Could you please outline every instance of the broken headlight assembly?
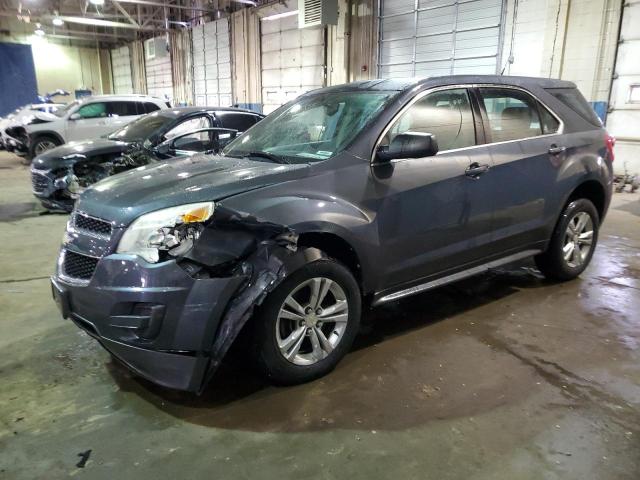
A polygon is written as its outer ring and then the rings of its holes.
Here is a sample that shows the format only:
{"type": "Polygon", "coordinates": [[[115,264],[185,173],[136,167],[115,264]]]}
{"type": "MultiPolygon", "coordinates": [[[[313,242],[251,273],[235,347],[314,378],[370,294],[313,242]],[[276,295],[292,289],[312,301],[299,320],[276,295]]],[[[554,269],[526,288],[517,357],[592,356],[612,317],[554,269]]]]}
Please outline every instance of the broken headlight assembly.
{"type": "Polygon", "coordinates": [[[118,245],[117,252],[137,255],[151,263],[157,263],[163,255],[179,256],[187,252],[200,235],[204,227],[204,222],[210,219],[214,211],[214,202],[204,202],[178,206],[160,210],[143,215],[138,218],[128,227],[118,245]]]}

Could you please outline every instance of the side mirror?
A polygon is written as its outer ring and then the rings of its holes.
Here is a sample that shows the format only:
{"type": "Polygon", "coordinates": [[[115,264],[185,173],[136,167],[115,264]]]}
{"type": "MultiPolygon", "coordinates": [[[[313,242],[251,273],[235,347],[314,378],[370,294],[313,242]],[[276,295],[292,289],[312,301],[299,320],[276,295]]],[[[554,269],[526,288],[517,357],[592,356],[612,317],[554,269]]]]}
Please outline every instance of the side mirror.
{"type": "Polygon", "coordinates": [[[156,154],[165,155],[169,155],[173,147],[173,143],[174,139],[172,138],[161,143],[154,147],[153,146],[153,150],[156,154]]]}
{"type": "Polygon", "coordinates": [[[389,146],[380,146],[376,152],[375,162],[387,162],[395,159],[422,158],[436,155],[438,151],[438,145],[435,136],[429,133],[413,132],[406,132],[395,136],[389,146]]]}
{"type": "Polygon", "coordinates": [[[73,121],[81,119],[81,116],[78,112],[74,113],[69,116],[69,120],[71,120],[73,121]]]}

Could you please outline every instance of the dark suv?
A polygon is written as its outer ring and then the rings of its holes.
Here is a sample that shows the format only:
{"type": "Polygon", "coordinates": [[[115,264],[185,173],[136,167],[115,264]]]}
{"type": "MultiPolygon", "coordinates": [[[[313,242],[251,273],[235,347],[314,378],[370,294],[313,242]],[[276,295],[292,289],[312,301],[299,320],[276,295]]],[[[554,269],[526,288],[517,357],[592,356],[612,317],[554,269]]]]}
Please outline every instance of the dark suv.
{"type": "Polygon", "coordinates": [[[596,246],[598,230],[608,208],[612,187],[613,141],[573,83],[546,79],[491,76],[453,76],[413,80],[373,80],[315,90],[285,105],[226,146],[220,156],[197,156],[138,168],[101,181],[84,191],[71,217],[52,282],[53,294],[63,313],[138,374],[166,387],[202,391],[233,341],[244,327],[258,366],[277,384],[304,382],[329,372],[349,349],[358,329],[363,304],[377,306],[532,255],[547,278],[572,280],[587,267],[596,246]]]}

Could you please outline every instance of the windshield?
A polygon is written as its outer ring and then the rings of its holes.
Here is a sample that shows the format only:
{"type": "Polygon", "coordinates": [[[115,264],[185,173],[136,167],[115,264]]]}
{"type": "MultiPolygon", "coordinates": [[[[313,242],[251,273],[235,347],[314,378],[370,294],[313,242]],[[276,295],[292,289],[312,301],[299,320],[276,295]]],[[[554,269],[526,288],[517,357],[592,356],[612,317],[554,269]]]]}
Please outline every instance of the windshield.
{"type": "Polygon", "coordinates": [[[50,112],[59,117],[63,117],[73,108],[79,104],[78,100],[68,104],[55,110],[56,111],[50,112]]]}
{"type": "Polygon", "coordinates": [[[307,163],[328,159],[343,150],[379,111],[393,92],[330,92],[302,97],[281,107],[228,145],[222,153],[229,156],[255,156],[256,152],[280,157],[288,163],[307,163]]]}
{"type": "Polygon", "coordinates": [[[108,138],[112,140],[117,140],[127,142],[143,142],[148,139],[161,129],[175,120],[175,115],[163,115],[160,111],[144,116],[132,122],[110,134],[108,138]]]}

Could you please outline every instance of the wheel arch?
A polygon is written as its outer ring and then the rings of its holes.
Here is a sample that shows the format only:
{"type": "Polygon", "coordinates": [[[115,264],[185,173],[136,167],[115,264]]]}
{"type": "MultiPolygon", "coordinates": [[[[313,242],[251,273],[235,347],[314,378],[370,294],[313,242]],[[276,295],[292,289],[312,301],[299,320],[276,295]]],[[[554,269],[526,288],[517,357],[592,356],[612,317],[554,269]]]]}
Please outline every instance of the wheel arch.
{"type": "Polygon", "coordinates": [[[62,144],[66,143],[63,138],[58,132],[48,130],[38,131],[33,133],[29,135],[31,145],[37,140],[42,137],[53,137],[62,144]]]}
{"type": "Polygon", "coordinates": [[[608,207],[608,202],[606,190],[600,181],[593,179],[589,179],[582,182],[574,188],[567,198],[564,204],[563,209],[572,201],[583,198],[589,200],[595,207],[598,213],[600,223],[601,223],[608,207]]]}

